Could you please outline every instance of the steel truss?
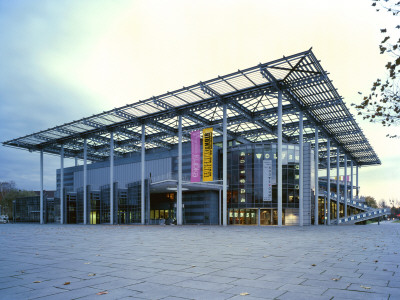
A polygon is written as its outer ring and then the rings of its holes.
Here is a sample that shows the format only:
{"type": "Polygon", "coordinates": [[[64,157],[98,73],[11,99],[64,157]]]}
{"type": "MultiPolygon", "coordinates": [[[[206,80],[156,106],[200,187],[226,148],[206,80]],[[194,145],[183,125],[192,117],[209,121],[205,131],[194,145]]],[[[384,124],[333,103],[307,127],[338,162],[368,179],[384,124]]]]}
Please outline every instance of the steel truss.
{"type": "MultiPolygon", "coordinates": [[[[94,161],[108,160],[109,154],[111,131],[114,135],[114,156],[124,156],[141,151],[142,136],[141,127],[145,125],[145,149],[160,147],[169,149],[178,142],[178,118],[182,115],[182,141],[188,141],[190,131],[213,126],[217,135],[222,135],[223,105],[227,104],[227,136],[242,143],[261,142],[276,142],[278,126],[278,92],[282,90],[282,137],[284,142],[298,143],[299,135],[299,111],[304,113],[304,139],[314,144],[315,126],[319,131],[319,158],[326,160],[326,139],[331,139],[331,165],[336,165],[336,148],[358,166],[382,164],[381,162],[330,80],[311,49],[296,54],[209,80],[107,111],[79,120],[4,142],[3,145],[7,146],[59,155],[63,144],[65,157],[75,157],[83,159],[85,139],[87,143],[87,159],[94,161]]],[[[320,163],[320,168],[326,168],[326,163],[320,163]]]]}

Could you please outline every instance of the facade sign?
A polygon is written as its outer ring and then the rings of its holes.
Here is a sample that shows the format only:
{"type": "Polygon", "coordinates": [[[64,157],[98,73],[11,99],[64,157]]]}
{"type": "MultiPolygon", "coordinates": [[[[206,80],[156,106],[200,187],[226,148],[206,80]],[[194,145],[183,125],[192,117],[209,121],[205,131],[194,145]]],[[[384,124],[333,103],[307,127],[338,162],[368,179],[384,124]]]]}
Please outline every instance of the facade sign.
{"type": "Polygon", "coordinates": [[[263,160],[263,201],[272,201],[272,161],[270,160],[263,160]]]}
{"type": "Polygon", "coordinates": [[[203,129],[203,181],[212,181],[213,179],[213,128],[207,128],[203,129]]]}
{"type": "Polygon", "coordinates": [[[191,182],[200,182],[201,165],[200,156],[200,131],[198,130],[196,131],[191,132],[191,182]]]}

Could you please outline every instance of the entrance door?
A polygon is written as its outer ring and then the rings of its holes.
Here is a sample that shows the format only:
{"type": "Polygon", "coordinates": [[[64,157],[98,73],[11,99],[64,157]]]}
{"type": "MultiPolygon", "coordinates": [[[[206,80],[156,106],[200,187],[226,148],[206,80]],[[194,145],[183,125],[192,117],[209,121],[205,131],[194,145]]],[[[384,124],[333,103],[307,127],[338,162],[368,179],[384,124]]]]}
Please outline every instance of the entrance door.
{"type": "Polygon", "coordinates": [[[260,214],[260,225],[272,225],[272,214],[271,209],[261,209],[260,214]]]}
{"type": "Polygon", "coordinates": [[[67,213],[68,214],[67,219],[67,223],[70,224],[76,224],[76,201],[69,201],[67,202],[68,206],[67,213]]]}
{"type": "Polygon", "coordinates": [[[126,224],[126,212],[124,211],[119,211],[119,221],[118,219],[119,224],[126,224]]]}

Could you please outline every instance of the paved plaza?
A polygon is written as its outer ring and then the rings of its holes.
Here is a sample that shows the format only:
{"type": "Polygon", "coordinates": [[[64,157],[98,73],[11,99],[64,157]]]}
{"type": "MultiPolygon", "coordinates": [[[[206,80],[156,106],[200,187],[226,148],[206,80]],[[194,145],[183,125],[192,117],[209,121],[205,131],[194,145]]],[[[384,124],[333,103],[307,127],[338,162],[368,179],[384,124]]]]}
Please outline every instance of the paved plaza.
{"type": "Polygon", "coordinates": [[[381,225],[350,226],[284,227],[230,226],[226,228],[215,226],[138,226],[5,224],[0,226],[0,299],[204,299],[400,299],[400,223],[381,222],[381,225]]]}

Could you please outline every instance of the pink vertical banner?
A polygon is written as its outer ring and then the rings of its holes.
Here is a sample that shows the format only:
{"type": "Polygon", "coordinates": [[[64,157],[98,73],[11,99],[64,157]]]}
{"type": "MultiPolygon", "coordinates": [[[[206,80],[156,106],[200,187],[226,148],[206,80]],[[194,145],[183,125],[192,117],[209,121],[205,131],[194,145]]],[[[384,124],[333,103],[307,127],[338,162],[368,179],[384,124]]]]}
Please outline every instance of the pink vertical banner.
{"type": "Polygon", "coordinates": [[[196,131],[191,132],[191,182],[200,182],[201,165],[200,156],[201,155],[200,150],[200,131],[198,130],[196,131]]]}

